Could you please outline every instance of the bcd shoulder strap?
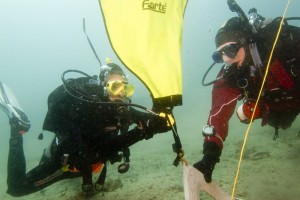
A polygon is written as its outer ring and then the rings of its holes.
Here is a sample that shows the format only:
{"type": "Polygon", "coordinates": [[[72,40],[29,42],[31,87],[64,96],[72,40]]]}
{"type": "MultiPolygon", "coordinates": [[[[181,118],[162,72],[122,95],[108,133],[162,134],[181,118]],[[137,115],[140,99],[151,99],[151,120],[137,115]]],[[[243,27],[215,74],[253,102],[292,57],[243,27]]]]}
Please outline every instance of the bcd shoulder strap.
{"type": "MultiPolygon", "coordinates": [[[[287,73],[290,75],[295,82],[297,87],[300,88],[300,31],[300,27],[289,25],[288,22],[290,20],[300,20],[300,17],[294,17],[292,18],[286,18],[282,27],[276,46],[273,57],[279,60],[282,64],[287,73]]],[[[281,17],[275,19],[265,27],[261,29],[262,31],[260,35],[260,41],[264,40],[264,46],[267,46],[268,52],[270,52],[273,44],[275,40],[277,32],[279,28],[281,17]]]]}

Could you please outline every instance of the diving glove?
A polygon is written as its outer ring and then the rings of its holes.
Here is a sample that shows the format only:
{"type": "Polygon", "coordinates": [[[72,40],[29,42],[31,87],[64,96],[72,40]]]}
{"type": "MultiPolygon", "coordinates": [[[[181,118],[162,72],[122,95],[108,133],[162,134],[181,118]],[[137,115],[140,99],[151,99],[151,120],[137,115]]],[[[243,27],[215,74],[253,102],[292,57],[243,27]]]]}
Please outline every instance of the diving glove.
{"type": "Polygon", "coordinates": [[[204,154],[203,159],[198,162],[197,162],[192,166],[194,167],[198,170],[203,173],[205,181],[209,184],[212,180],[212,174],[215,166],[217,162],[219,162],[220,159],[219,158],[221,154],[221,150],[220,147],[216,144],[212,142],[205,142],[203,146],[204,146],[203,152],[204,154]]]}
{"type": "Polygon", "coordinates": [[[147,121],[147,125],[146,128],[147,132],[153,132],[154,134],[158,133],[162,133],[167,132],[171,130],[173,125],[174,125],[175,121],[172,115],[170,114],[169,113],[167,117],[165,113],[160,113],[159,115],[152,118],[147,121]]]}
{"type": "Polygon", "coordinates": [[[193,167],[194,167],[199,170],[199,171],[203,173],[205,181],[208,183],[210,183],[212,180],[212,173],[214,169],[216,163],[219,162],[219,158],[212,157],[208,156],[203,156],[202,160],[201,160],[193,165],[193,167]]]}

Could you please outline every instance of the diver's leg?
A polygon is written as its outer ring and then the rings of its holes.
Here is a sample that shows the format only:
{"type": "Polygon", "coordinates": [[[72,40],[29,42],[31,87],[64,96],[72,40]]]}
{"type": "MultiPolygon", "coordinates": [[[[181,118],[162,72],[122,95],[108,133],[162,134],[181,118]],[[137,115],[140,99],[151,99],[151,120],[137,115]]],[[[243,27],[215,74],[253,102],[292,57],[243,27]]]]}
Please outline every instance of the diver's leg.
{"type": "Polygon", "coordinates": [[[7,168],[7,179],[8,191],[16,189],[17,190],[18,190],[19,182],[24,179],[26,171],[26,166],[24,153],[23,148],[23,140],[22,135],[19,134],[19,129],[14,124],[13,120],[10,120],[11,126],[11,137],[9,141],[9,150],[7,168]]]}
{"type": "Polygon", "coordinates": [[[36,192],[43,189],[52,184],[63,179],[70,178],[76,178],[82,175],[79,173],[72,173],[65,170],[62,165],[62,157],[60,160],[59,156],[53,156],[59,159],[52,159],[48,162],[40,164],[25,175],[25,159],[23,151],[22,140],[22,136],[18,136],[20,137],[11,138],[10,143],[9,157],[8,164],[8,178],[7,182],[8,184],[8,188],[7,193],[11,195],[16,197],[25,195],[36,192]]]}
{"type": "Polygon", "coordinates": [[[33,193],[41,190],[49,186],[54,183],[59,181],[63,179],[80,177],[82,175],[79,173],[74,173],[66,171],[63,170],[62,166],[56,164],[52,162],[45,164],[39,165],[27,173],[23,179],[17,179],[17,180],[13,186],[8,188],[7,193],[13,196],[17,197],[33,193]]]}
{"type": "Polygon", "coordinates": [[[20,196],[32,193],[40,190],[62,179],[69,178],[77,177],[81,174],[75,173],[65,172],[62,168],[61,162],[60,158],[50,161],[45,164],[41,164],[26,174],[26,163],[23,148],[23,138],[22,134],[28,131],[30,127],[30,122],[27,116],[22,110],[18,104],[16,99],[10,89],[0,81],[0,109],[7,113],[9,120],[11,128],[9,144],[9,150],[7,170],[7,187],[8,185],[7,193],[13,196],[20,196]]]}
{"type": "MultiPolygon", "coordinates": [[[[44,163],[43,162],[39,165],[26,174],[26,165],[24,153],[23,148],[23,138],[21,133],[19,125],[17,118],[10,119],[11,131],[11,135],[9,143],[9,150],[7,172],[7,184],[8,186],[7,193],[13,196],[21,196],[29,194],[40,190],[60,180],[67,178],[72,178],[80,176],[80,173],[75,173],[65,172],[62,168],[62,158],[58,155],[53,155],[54,159],[52,159],[44,163]]],[[[51,152],[57,152],[56,150],[51,152]]]]}
{"type": "Polygon", "coordinates": [[[9,123],[11,128],[10,133],[9,146],[9,150],[7,168],[7,180],[8,190],[16,188],[20,180],[24,179],[26,171],[26,165],[25,158],[23,150],[23,140],[22,135],[30,129],[30,122],[27,116],[22,110],[15,97],[12,91],[5,84],[0,81],[0,108],[6,113],[9,118],[9,123]]]}

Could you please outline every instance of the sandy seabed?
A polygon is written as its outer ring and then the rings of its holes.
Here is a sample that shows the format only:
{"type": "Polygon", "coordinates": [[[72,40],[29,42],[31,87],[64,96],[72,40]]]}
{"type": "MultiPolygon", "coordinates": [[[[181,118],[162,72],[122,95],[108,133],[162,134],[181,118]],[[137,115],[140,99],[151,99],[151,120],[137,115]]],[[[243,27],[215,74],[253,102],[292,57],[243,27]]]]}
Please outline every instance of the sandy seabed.
{"type": "MultiPolygon", "coordinates": [[[[171,132],[157,135],[153,139],[141,142],[131,147],[131,166],[128,172],[124,174],[118,174],[117,169],[118,163],[112,165],[108,165],[108,174],[106,180],[104,191],[87,195],[81,191],[81,178],[60,181],[38,192],[23,197],[13,198],[6,194],[6,176],[7,142],[1,140],[1,188],[0,199],[11,200],[11,199],[28,200],[50,200],[54,199],[75,200],[91,199],[112,200],[116,199],[121,200],[180,200],[184,199],[184,195],[182,173],[182,164],[176,167],[172,164],[176,156],[172,149],[173,138],[171,132]]],[[[294,127],[286,131],[280,130],[278,140],[273,140],[274,129],[270,127],[260,127],[258,122],[254,125],[249,134],[241,165],[237,183],[235,190],[235,196],[240,198],[250,200],[265,199],[280,200],[285,199],[294,200],[299,199],[300,193],[299,187],[300,173],[300,139],[297,125],[300,124],[299,120],[294,123],[294,127]]],[[[224,190],[230,195],[232,190],[245,132],[247,125],[243,125],[235,121],[231,122],[231,133],[226,140],[220,163],[217,164],[213,175],[213,180],[219,183],[224,190]]],[[[186,160],[191,164],[197,161],[201,158],[202,137],[199,132],[197,133],[191,130],[184,133],[179,130],[186,160]]],[[[38,162],[42,152],[42,145],[38,145],[38,150],[32,150],[24,151],[31,156],[27,156],[27,167],[30,169],[35,166],[38,162]]],[[[28,148],[33,139],[26,135],[24,149],[28,148]]],[[[212,199],[207,194],[201,194],[200,199],[212,199]]],[[[98,175],[94,174],[95,182],[98,175]]],[[[188,130],[188,127],[182,126],[182,128],[188,130]]],[[[8,142],[8,137],[4,139],[8,142]]]]}

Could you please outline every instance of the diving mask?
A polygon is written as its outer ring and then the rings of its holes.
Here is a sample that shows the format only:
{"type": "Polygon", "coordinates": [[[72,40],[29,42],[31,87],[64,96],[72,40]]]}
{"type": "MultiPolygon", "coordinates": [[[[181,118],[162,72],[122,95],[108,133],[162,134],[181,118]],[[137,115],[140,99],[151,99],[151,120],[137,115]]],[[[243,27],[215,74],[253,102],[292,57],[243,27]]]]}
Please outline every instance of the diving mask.
{"type": "Polygon", "coordinates": [[[106,88],[109,95],[117,96],[118,95],[126,97],[131,97],[134,93],[134,86],[131,84],[126,83],[128,82],[120,81],[108,81],[106,84],[106,88]]]}
{"type": "Polygon", "coordinates": [[[222,55],[225,55],[232,59],[234,59],[238,52],[241,46],[240,44],[236,43],[231,43],[227,45],[226,45],[220,49],[216,51],[212,54],[212,59],[217,63],[221,63],[223,62],[222,55]]]}

